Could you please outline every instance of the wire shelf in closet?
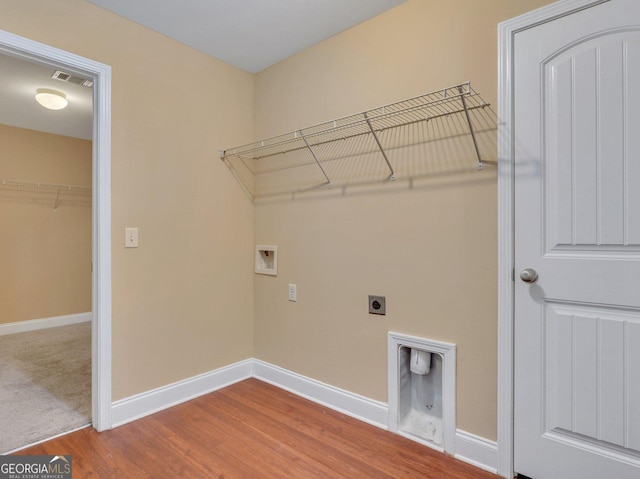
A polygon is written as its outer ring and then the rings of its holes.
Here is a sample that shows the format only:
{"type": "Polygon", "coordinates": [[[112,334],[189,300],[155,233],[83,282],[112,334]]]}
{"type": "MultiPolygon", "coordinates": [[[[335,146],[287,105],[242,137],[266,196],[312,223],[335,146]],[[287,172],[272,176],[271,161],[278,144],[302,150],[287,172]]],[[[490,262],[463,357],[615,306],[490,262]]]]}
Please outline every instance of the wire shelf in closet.
{"type": "MultiPolygon", "coordinates": [[[[328,187],[401,178],[409,178],[473,167],[481,170],[487,162],[481,151],[489,143],[495,143],[496,117],[487,104],[468,82],[412,98],[256,142],[221,151],[219,156],[228,163],[254,196],[272,193],[305,190],[324,185],[328,187]]],[[[488,145],[488,155],[494,155],[495,145],[488,145]]]]}
{"type": "Polygon", "coordinates": [[[91,193],[92,188],[91,187],[62,184],[28,181],[6,179],[2,179],[2,185],[8,187],[32,189],[36,189],[53,191],[62,190],[86,194],[91,193]]]}
{"type": "Polygon", "coordinates": [[[62,202],[62,197],[86,197],[91,195],[92,189],[91,187],[66,184],[51,183],[31,181],[7,179],[3,178],[0,184],[4,189],[8,189],[16,191],[23,191],[32,192],[45,195],[56,195],[53,204],[53,209],[56,210],[62,202]]]}

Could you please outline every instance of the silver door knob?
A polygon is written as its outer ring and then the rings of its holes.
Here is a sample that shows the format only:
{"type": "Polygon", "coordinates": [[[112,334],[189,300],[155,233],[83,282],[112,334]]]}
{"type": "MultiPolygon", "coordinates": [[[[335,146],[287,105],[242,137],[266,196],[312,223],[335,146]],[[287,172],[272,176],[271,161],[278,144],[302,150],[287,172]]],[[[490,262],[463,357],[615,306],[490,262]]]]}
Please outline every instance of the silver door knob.
{"type": "Polygon", "coordinates": [[[520,278],[523,282],[530,283],[535,283],[538,279],[538,274],[534,269],[530,268],[525,268],[527,269],[522,270],[520,274],[520,278]]]}

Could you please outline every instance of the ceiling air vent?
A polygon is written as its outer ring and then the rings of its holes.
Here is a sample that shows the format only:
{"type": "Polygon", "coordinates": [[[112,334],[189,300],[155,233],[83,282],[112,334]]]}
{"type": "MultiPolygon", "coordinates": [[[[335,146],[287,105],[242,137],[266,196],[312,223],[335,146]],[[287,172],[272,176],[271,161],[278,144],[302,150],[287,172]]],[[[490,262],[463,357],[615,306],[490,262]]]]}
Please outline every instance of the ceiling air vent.
{"type": "Polygon", "coordinates": [[[93,85],[93,81],[91,80],[73,76],[68,73],[60,71],[55,71],[51,78],[66,82],[80,85],[91,88],[93,85]]]}

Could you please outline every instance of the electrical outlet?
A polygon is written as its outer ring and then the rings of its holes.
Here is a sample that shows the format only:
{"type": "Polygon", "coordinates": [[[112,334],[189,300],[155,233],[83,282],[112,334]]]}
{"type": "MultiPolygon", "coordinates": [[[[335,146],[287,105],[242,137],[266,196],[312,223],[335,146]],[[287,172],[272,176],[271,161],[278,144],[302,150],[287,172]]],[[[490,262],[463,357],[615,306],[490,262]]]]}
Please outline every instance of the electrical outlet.
{"type": "Polygon", "coordinates": [[[369,314],[386,315],[386,298],[383,296],[368,295],[368,300],[369,314]]]}

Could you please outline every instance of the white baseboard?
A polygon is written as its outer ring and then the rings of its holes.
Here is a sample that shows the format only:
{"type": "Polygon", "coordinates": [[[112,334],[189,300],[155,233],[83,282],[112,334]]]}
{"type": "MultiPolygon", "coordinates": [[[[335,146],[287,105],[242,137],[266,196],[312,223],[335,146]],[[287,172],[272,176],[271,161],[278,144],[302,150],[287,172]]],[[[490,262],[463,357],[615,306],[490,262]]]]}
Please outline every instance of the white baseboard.
{"type": "Polygon", "coordinates": [[[85,313],[81,313],[31,320],[0,324],[0,336],[56,327],[87,322],[92,320],[92,312],[87,312],[85,313]]]}
{"type": "MultiPolygon", "coordinates": [[[[243,361],[185,380],[114,402],[112,406],[113,427],[116,427],[252,377],[270,384],[357,419],[386,430],[388,429],[388,408],[387,404],[329,385],[257,359],[248,359],[243,361]]],[[[496,473],[497,459],[497,446],[495,442],[458,429],[455,436],[454,456],[458,459],[490,472],[496,473]]]]}
{"type": "Polygon", "coordinates": [[[359,395],[350,392],[292,372],[259,360],[253,359],[253,377],[276,386],[317,403],[360,420],[387,430],[388,411],[387,404],[359,395]]]}
{"type": "Polygon", "coordinates": [[[455,458],[495,474],[497,473],[497,443],[459,429],[456,432],[456,451],[454,455],[455,458]]]}
{"type": "Polygon", "coordinates": [[[116,427],[187,401],[230,385],[248,378],[252,377],[252,360],[248,359],[222,368],[181,381],[114,402],[112,406],[112,426],[116,427]]]}

